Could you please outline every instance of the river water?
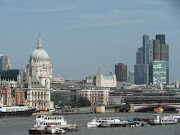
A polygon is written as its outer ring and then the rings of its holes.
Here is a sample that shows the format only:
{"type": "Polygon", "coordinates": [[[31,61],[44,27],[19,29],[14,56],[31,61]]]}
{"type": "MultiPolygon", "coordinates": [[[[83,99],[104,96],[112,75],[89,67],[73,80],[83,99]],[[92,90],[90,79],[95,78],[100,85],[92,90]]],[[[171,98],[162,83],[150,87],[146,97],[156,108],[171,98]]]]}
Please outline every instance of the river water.
{"type": "MultiPolygon", "coordinates": [[[[156,126],[138,127],[123,127],[103,128],[87,128],[86,126],[87,122],[91,120],[92,117],[98,117],[96,118],[103,117],[123,117],[125,121],[126,120],[132,120],[134,116],[140,116],[144,118],[152,118],[154,114],[155,113],[107,113],[103,114],[91,114],[71,115],[64,115],[64,117],[68,122],[69,123],[77,123],[80,127],[80,131],[71,132],[67,132],[66,135],[180,135],[180,123],[176,125],[160,125],[156,126]]],[[[6,118],[0,118],[0,135],[29,135],[28,130],[34,125],[34,121],[36,116],[32,116],[30,117],[26,117],[6,118]]],[[[164,113],[161,115],[170,115],[170,113],[164,113]]]]}

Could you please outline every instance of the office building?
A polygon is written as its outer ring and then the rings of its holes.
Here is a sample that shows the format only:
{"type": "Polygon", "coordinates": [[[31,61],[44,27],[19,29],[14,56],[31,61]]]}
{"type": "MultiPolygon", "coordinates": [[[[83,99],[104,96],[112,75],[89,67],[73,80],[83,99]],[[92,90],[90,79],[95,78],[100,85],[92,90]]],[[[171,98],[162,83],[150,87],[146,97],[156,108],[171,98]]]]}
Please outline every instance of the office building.
{"type": "Polygon", "coordinates": [[[127,80],[128,83],[133,84],[134,84],[134,71],[128,71],[127,80]]]}
{"type": "Polygon", "coordinates": [[[8,65],[8,58],[9,60],[8,56],[4,56],[4,55],[0,57],[0,70],[5,70],[6,68],[7,63],[8,65]]]}
{"type": "Polygon", "coordinates": [[[153,59],[152,56],[153,58],[152,49],[152,44],[150,39],[149,41],[149,36],[146,34],[144,34],[143,37],[143,64],[148,64],[150,60],[151,61],[153,59]]]}
{"type": "Polygon", "coordinates": [[[139,48],[138,47],[138,52],[136,52],[136,64],[143,64],[143,47],[139,48]]]}
{"type": "Polygon", "coordinates": [[[115,71],[116,77],[118,82],[127,82],[127,65],[126,65],[122,63],[117,63],[119,64],[115,65],[115,71]]]}
{"type": "Polygon", "coordinates": [[[135,65],[134,66],[134,74],[135,78],[134,79],[134,83],[139,85],[142,84],[149,84],[149,68],[148,64],[137,64],[135,65]]]}
{"type": "Polygon", "coordinates": [[[160,35],[156,35],[156,40],[153,40],[153,61],[155,61],[151,63],[150,70],[151,71],[150,74],[150,80],[151,80],[150,82],[154,84],[154,83],[156,84],[157,82],[165,84],[169,84],[169,45],[166,44],[165,39],[165,35],[159,34],[160,35]],[[163,72],[164,72],[166,73],[161,74],[155,73],[153,72],[157,70],[153,67],[157,67],[156,64],[158,64],[158,66],[162,68],[163,72]],[[161,80],[164,76],[164,74],[166,75],[166,79],[161,80]],[[156,76],[159,75],[159,77],[156,76]]]}
{"type": "Polygon", "coordinates": [[[168,62],[166,61],[152,61],[149,65],[149,67],[150,71],[149,71],[151,76],[150,77],[150,83],[155,84],[167,84],[168,82],[168,78],[169,80],[168,75],[168,71],[167,73],[168,69],[168,62]]]}

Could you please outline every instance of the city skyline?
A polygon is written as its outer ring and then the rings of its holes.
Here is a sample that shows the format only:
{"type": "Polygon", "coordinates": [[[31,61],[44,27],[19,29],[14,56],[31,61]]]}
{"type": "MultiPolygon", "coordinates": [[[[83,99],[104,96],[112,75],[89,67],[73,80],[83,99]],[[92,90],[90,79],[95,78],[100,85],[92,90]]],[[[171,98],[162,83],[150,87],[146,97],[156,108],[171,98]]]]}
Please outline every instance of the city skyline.
{"type": "Polygon", "coordinates": [[[29,61],[29,57],[36,46],[39,32],[41,32],[42,45],[49,55],[51,63],[53,66],[53,77],[57,77],[61,75],[65,80],[81,80],[81,79],[98,72],[99,67],[101,67],[100,73],[107,74],[112,70],[114,75],[114,65],[118,63],[123,63],[127,65],[128,70],[134,70],[134,65],[136,62],[136,49],[142,46],[142,36],[145,34],[149,35],[150,40],[155,39],[156,34],[166,34],[166,41],[169,46],[170,83],[174,80],[180,80],[180,64],[177,60],[180,56],[178,50],[180,49],[178,35],[180,34],[179,27],[179,18],[177,10],[173,10],[174,5],[170,2],[158,1],[153,0],[149,1],[137,0],[133,1],[120,2],[116,0],[113,3],[107,0],[93,1],[85,1],[79,0],[75,2],[73,1],[54,1],[54,3],[47,1],[45,2],[32,0],[31,2],[25,2],[21,0],[0,0],[0,14],[2,18],[0,25],[1,30],[0,33],[1,38],[0,42],[1,46],[1,53],[9,57],[12,66],[16,65],[17,68],[25,68],[25,67],[29,61]]]}

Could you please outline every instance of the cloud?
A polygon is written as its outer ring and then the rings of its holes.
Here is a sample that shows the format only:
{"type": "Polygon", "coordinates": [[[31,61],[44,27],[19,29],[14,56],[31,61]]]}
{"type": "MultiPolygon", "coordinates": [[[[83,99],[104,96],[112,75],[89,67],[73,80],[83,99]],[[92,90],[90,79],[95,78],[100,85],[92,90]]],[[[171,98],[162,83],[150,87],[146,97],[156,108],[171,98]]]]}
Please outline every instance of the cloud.
{"type": "Polygon", "coordinates": [[[43,12],[41,13],[46,12],[58,12],[69,11],[75,9],[75,7],[73,6],[69,6],[71,7],[56,8],[15,8],[15,10],[17,10],[25,12],[43,12]]]}
{"type": "Polygon", "coordinates": [[[73,25],[66,25],[65,28],[69,29],[73,28],[90,27],[98,27],[111,26],[115,26],[125,24],[123,25],[132,24],[138,24],[143,23],[143,19],[137,18],[130,16],[127,15],[130,14],[137,14],[132,11],[127,10],[111,9],[110,11],[106,11],[101,13],[92,14],[88,13],[84,13],[76,15],[73,16],[74,19],[78,20],[77,22],[72,24],[73,25]]]}

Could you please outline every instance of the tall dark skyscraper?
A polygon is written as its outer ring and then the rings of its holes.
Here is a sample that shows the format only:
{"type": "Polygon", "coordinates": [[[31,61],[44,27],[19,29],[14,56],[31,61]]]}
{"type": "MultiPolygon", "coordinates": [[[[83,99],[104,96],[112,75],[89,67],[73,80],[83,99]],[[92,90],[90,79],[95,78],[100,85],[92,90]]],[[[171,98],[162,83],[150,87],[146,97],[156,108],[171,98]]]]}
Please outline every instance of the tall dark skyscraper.
{"type": "Polygon", "coordinates": [[[127,65],[126,65],[122,63],[117,63],[119,64],[115,65],[115,71],[116,77],[118,82],[127,82],[127,65]]]}
{"type": "Polygon", "coordinates": [[[136,52],[136,64],[143,64],[143,47],[139,48],[138,47],[138,52],[136,52]]]}
{"type": "Polygon", "coordinates": [[[153,40],[153,60],[170,61],[169,60],[169,47],[165,42],[165,35],[156,35],[156,40],[153,40]]]}
{"type": "Polygon", "coordinates": [[[159,35],[156,35],[156,40],[160,40],[160,44],[166,44],[165,41],[165,35],[161,34],[157,34],[159,35]]]}

